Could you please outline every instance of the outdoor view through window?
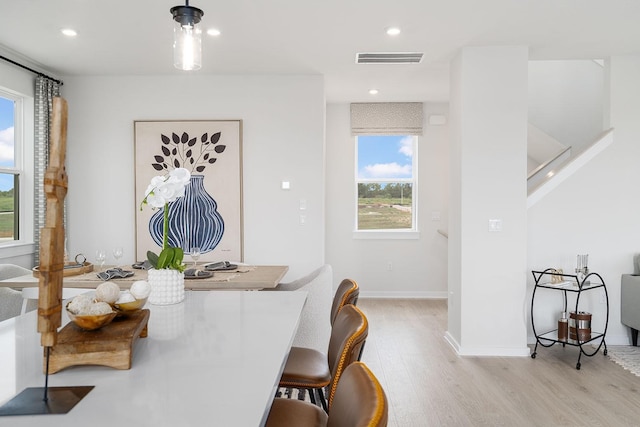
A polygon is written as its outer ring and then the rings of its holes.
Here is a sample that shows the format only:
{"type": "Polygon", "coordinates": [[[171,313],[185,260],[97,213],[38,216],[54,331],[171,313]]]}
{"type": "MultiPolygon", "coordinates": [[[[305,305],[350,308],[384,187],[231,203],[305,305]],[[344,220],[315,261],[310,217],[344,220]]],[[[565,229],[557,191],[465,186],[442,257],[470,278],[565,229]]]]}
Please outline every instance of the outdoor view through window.
{"type": "Polygon", "coordinates": [[[417,137],[411,136],[383,135],[377,136],[357,136],[357,175],[356,179],[358,199],[357,230],[411,230],[416,228],[415,219],[414,196],[416,189],[416,166],[414,161],[417,147],[416,143],[417,137]]]}
{"type": "Polygon", "coordinates": [[[17,226],[17,197],[14,197],[14,190],[16,189],[19,176],[19,172],[16,168],[14,149],[15,105],[15,101],[4,97],[0,95],[0,242],[18,239],[17,226]]]}

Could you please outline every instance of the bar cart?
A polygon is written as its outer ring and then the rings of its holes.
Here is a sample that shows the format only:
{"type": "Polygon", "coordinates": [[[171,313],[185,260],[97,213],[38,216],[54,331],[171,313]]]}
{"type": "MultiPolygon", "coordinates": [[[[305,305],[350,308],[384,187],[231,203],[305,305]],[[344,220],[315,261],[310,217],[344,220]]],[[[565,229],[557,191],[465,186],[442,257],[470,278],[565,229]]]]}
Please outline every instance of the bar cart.
{"type": "Polygon", "coordinates": [[[579,353],[576,367],[578,371],[581,366],[581,358],[583,354],[588,357],[594,356],[604,345],[603,354],[607,355],[607,349],[605,338],[608,325],[609,311],[609,304],[608,295],[605,283],[601,276],[596,273],[588,273],[580,279],[578,274],[562,274],[551,267],[543,271],[532,271],[535,282],[531,304],[531,322],[533,331],[536,338],[536,344],[531,357],[536,358],[538,345],[545,347],[550,347],[556,343],[579,347],[579,353]],[[590,331],[590,336],[586,337],[579,335],[565,338],[558,336],[558,329],[554,329],[540,333],[536,331],[534,309],[536,294],[540,289],[548,289],[562,292],[563,302],[563,312],[568,312],[568,294],[575,294],[575,313],[579,313],[580,297],[583,292],[592,292],[598,290],[604,293],[604,300],[606,308],[606,314],[604,318],[604,328],[602,332],[590,331]],[[555,284],[551,278],[558,280],[555,284]],[[592,345],[595,349],[590,351],[592,345]]]}

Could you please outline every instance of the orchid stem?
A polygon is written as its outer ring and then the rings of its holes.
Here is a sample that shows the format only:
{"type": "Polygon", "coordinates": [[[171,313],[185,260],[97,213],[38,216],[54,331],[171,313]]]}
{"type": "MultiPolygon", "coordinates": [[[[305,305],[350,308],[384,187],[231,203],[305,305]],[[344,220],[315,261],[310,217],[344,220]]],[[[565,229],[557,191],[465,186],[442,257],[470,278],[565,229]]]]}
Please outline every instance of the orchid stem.
{"type": "Polygon", "coordinates": [[[164,208],[164,212],[163,233],[163,250],[168,248],[168,242],[169,222],[169,218],[168,203],[165,203],[164,208]]]}

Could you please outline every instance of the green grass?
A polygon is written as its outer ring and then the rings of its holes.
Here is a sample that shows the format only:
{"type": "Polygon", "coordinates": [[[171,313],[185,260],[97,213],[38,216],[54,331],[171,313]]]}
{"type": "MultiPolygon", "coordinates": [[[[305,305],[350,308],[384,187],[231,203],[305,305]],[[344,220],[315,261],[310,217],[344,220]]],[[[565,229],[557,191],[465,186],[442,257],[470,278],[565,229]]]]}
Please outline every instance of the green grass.
{"type": "MultiPolygon", "coordinates": [[[[404,211],[391,207],[392,204],[400,204],[399,200],[389,199],[359,199],[358,212],[358,230],[393,229],[410,229],[412,224],[412,213],[409,211],[404,211]]],[[[411,207],[411,200],[405,199],[403,206],[411,207]]]]}
{"type": "Polygon", "coordinates": [[[13,197],[1,197],[0,195],[0,212],[13,212],[14,210],[14,201],[13,197]]]}
{"type": "Polygon", "coordinates": [[[382,197],[365,198],[359,197],[358,202],[359,206],[366,205],[393,205],[412,206],[412,199],[406,197],[402,199],[400,198],[380,198],[382,197]]]}
{"type": "Polygon", "coordinates": [[[14,237],[14,201],[13,197],[0,197],[0,238],[14,237]]]}

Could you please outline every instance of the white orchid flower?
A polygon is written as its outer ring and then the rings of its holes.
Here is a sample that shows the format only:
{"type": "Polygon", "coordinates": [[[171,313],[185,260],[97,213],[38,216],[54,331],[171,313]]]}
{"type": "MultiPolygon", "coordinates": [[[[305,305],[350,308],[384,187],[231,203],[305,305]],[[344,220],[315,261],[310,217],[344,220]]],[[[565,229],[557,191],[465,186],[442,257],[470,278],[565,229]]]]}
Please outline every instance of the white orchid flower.
{"type": "Polygon", "coordinates": [[[151,181],[145,192],[145,197],[141,204],[141,209],[146,204],[151,205],[153,209],[164,207],[168,203],[175,201],[178,198],[184,196],[185,192],[185,188],[190,182],[190,172],[184,168],[178,168],[173,170],[166,176],[154,176],[151,181]]]}

